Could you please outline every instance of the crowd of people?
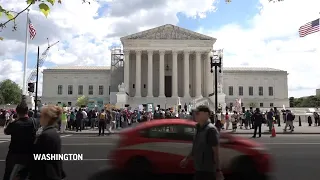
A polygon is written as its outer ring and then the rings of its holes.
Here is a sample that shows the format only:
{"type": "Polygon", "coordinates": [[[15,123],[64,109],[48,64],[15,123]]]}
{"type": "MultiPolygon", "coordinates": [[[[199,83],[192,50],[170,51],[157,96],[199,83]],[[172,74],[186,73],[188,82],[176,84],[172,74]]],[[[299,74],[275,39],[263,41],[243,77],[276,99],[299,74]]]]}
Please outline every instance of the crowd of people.
{"type": "MultiPolygon", "coordinates": [[[[114,129],[125,128],[134,124],[152,120],[176,118],[193,120],[197,122],[198,111],[191,110],[190,112],[186,109],[180,109],[176,112],[171,109],[162,109],[158,108],[152,112],[141,110],[118,109],[100,110],[89,110],[85,108],[75,109],[69,109],[50,105],[42,107],[40,111],[34,112],[28,108],[24,98],[15,110],[1,110],[0,118],[4,120],[4,133],[11,136],[11,140],[6,160],[6,168],[3,180],[12,180],[12,177],[20,177],[20,179],[27,177],[31,180],[39,180],[47,179],[50,173],[50,178],[62,179],[66,176],[63,170],[61,161],[50,162],[46,161],[34,161],[32,154],[61,154],[61,141],[58,130],[63,134],[67,129],[71,131],[81,131],[89,128],[93,129],[97,128],[99,130],[98,135],[101,136],[105,135],[105,129],[109,135],[114,129]]],[[[222,112],[221,109],[217,112],[207,110],[209,122],[216,128],[218,132],[231,129],[235,133],[238,128],[243,129],[254,129],[253,139],[258,136],[261,137],[261,129],[262,123],[269,127],[270,132],[275,125],[281,126],[280,119],[281,115],[285,124],[284,131],[290,130],[294,132],[294,127],[293,122],[296,116],[289,110],[282,110],[280,111],[273,107],[268,111],[262,113],[258,107],[254,110],[251,108],[247,110],[222,112]]],[[[315,126],[320,125],[319,115],[315,112],[314,114],[315,126]]],[[[312,120],[309,115],[308,122],[312,124],[312,120]]]]}

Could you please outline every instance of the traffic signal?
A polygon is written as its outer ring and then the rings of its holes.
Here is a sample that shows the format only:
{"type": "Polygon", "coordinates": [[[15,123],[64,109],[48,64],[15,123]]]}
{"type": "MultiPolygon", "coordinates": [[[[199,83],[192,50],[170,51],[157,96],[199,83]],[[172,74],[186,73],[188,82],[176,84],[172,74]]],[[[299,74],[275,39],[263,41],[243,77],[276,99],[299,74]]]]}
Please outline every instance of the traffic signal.
{"type": "Polygon", "coordinates": [[[28,83],[28,92],[29,92],[33,93],[34,91],[34,83],[28,83]]]}

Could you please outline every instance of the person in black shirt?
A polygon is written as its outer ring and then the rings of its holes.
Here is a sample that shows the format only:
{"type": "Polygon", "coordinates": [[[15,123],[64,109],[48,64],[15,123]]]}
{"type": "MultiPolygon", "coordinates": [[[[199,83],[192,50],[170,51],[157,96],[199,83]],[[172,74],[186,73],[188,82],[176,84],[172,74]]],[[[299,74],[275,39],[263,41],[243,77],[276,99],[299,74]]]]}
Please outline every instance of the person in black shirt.
{"type": "Polygon", "coordinates": [[[4,128],[4,133],[7,135],[11,135],[11,140],[8,151],[6,159],[6,163],[5,172],[3,180],[9,180],[11,175],[11,174],[15,177],[19,176],[23,180],[28,174],[27,168],[31,162],[33,157],[32,152],[33,154],[33,144],[35,139],[35,135],[36,131],[34,123],[28,116],[28,108],[26,103],[25,96],[23,96],[21,103],[17,106],[16,110],[18,118],[9,122],[4,128]],[[20,171],[15,170],[13,171],[14,167],[15,169],[20,168],[20,171]]]}
{"type": "Polygon", "coordinates": [[[256,108],[256,110],[253,115],[252,118],[252,119],[254,123],[254,133],[253,138],[257,137],[256,136],[257,130],[259,127],[259,137],[261,137],[261,128],[264,117],[263,116],[261,113],[259,108],[256,108]]]}

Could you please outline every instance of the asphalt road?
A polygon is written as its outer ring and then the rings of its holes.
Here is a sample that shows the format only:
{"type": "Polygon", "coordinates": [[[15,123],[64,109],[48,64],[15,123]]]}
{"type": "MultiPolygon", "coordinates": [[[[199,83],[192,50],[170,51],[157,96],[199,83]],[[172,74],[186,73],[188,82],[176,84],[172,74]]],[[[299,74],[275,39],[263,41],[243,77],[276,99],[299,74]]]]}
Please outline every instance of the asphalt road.
{"type": "MultiPolygon", "coordinates": [[[[275,169],[274,176],[274,180],[283,180],[287,179],[294,180],[301,180],[305,179],[312,180],[320,180],[320,174],[319,167],[320,159],[320,135],[279,135],[275,138],[270,138],[269,136],[265,136],[253,140],[263,143],[269,149],[273,156],[275,169]]],[[[63,153],[80,153],[84,154],[84,161],[65,161],[63,165],[67,175],[66,180],[86,180],[89,175],[107,166],[108,162],[107,152],[112,146],[115,139],[113,135],[109,136],[101,137],[90,135],[69,135],[65,137],[62,137],[63,145],[63,153]]],[[[5,158],[9,142],[0,142],[0,176],[3,177],[5,158]]],[[[249,138],[251,136],[247,135],[245,136],[249,138]]]]}

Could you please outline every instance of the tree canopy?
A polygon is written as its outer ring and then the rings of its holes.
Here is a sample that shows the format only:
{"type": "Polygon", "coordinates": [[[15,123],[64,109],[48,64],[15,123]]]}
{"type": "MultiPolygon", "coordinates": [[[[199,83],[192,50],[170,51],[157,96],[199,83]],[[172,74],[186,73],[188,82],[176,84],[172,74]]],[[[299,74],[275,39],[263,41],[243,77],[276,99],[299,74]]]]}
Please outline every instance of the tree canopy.
{"type": "Polygon", "coordinates": [[[0,84],[0,104],[16,104],[20,102],[21,100],[22,91],[18,84],[8,79],[3,81],[0,84]]]}
{"type": "Polygon", "coordinates": [[[297,98],[291,97],[289,99],[290,107],[320,107],[320,96],[308,96],[306,97],[297,98]]]}
{"type": "Polygon", "coordinates": [[[88,105],[88,99],[89,101],[88,97],[87,97],[83,95],[84,96],[79,97],[77,100],[76,106],[77,105],[79,107],[83,107],[88,105]]]}

